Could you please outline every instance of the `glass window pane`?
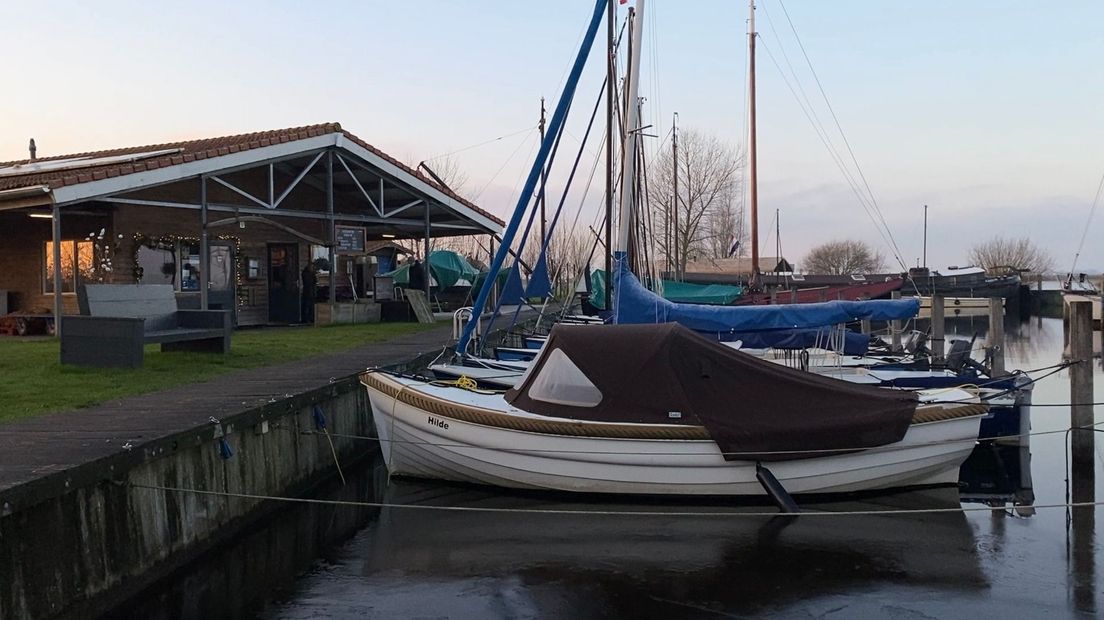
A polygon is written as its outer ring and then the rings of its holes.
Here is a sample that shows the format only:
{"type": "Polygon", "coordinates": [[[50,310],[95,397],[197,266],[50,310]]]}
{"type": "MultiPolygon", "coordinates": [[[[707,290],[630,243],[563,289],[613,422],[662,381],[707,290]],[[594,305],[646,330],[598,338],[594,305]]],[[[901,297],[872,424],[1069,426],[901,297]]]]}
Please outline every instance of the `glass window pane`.
{"type": "Polygon", "coordinates": [[[181,263],[180,279],[181,285],[180,290],[185,291],[200,291],[200,285],[199,275],[200,271],[200,264],[199,243],[180,243],[181,263]]]}
{"type": "Polygon", "coordinates": [[[211,274],[209,280],[209,286],[211,291],[230,291],[233,281],[234,266],[231,257],[231,250],[229,246],[209,246],[210,258],[209,266],[211,274]]]}
{"type": "Polygon", "coordinates": [[[136,258],[141,275],[139,282],[143,284],[167,284],[175,286],[177,273],[174,250],[167,248],[151,248],[147,246],[140,246],[137,253],[136,258]]]}
{"type": "MultiPolygon", "coordinates": [[[[60,247],[61,253],[62,292],[75,292],[74,275],[74,242],[70,240],[63,240],[60,247]]],[[[54,249],[52,241],[45,241],[44,247],[44,293],[54,293],[54,249]]]]}
{"type": "MultiPolygon", "coordinates": [[[[92,241],[76,241],[73,246],[69,250],[75,261],[77,267],[78,279],[83,282],[89,282],[97,280],[96,275],[94,251],[94,246],[92,241]]],[[[109,275],[106,272],[102,274],[105,278],[109,275]]]]}

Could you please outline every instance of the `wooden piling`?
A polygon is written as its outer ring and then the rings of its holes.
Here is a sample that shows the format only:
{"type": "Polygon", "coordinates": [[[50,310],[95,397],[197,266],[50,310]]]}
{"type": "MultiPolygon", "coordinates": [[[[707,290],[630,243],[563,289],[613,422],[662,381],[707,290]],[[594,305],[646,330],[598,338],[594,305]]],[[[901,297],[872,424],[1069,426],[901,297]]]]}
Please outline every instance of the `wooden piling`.
{"type": "MultiPolygon", "coordinates": [[[[891,338],[891,352],[898,353],[902,351],[902,325],[900,320],[894,320],[890,322],[891,338]]],[[[891,292],[891,298],[898,301],[901,297],[900,290],[891,292]]]]}
{"type": "Polygon", "coordinates": [[[872,331],[871,321],[868,319],[862,319],[860,322],[860,328],[862,333],[866,335],[870,335],[872,331]]]}
{"type": "Polygon", "coordinates": [[[1006,374],[1005,364],[1004,303],[1004,299],[995,297],[989,299],[989,331],[988,342],[991,358],[991,376],[1002,376],[1006,374]]]}
{"type": "Polygon", "coordinates": [[[942,366],[945,360],[944,356],[945,304],[944,298],[940,295],[933,294],[931,298],[931,336],[930,340],[931,362],[933,366],[942,366]]]}
{"type": "Polygon", "coordinates": [[[1093,358],[1092,302],[1087,301],[1071,301],[1068,305],[1069,354],[1073,365],[1069,368],[1071,395],[1071,431],[1070,435],[1073,479],[1075,489],[1082,488],[1092,489],[1094,485],[1095,466],[1093,425],[1094,421],[1093,358]]]}

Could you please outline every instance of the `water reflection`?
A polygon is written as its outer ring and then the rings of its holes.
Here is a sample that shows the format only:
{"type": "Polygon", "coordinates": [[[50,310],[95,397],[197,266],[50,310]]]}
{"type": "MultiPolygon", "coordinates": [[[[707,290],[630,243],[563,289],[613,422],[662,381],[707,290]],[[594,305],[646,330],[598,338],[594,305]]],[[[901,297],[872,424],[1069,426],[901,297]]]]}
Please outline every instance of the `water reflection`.
{"type": "MultiPolygon", "coordinates": [[[[303,585],[310,597],[272,609],[269,617],[290,618],[349,613],[352,606],[367,605],[378,617],[400,617],[445,611],[453,617],[639,617],[696,615],[703,611],[741,614],[768,610],[813,609],[827,597],[845,596],[883,583],[968,592],[987,587],[970,525],[962,513],[897,516],[874,515],[796,518],[740,516],[740,512],[761,512],[772,508],[676,503],[591,503],[394,479],[381,497],[388,503],[477,508],[582,511],[578,514],[456,512],[384,508],[370,528],[343,551],[343,558],[322,577],[308,577],[303,585]],[[683,512],[725,512],[726,516],[686,516],[683,512]],[[655,511],[657,515],[618,515],[618,511],[655,511]]],[[[959,505],[955,489],[939,489],[850,502],[817,505],[822,510],[878,510],[959,505]]]]}

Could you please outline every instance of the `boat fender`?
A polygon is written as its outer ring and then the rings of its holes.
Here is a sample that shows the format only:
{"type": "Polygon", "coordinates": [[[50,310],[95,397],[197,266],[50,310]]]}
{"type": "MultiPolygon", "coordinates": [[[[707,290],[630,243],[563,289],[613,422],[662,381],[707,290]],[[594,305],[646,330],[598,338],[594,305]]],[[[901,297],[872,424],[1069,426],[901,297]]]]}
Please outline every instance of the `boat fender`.
{"type": "Polygon", "coordinates": [[[761,464],[761,462],[756,462],[756,477],[763,488],[779,508],[781,512],[788,513],[801,513],[800,509],[792,497],[769,469],[761,464]]]}
{"type": "Polygon", "coordinates": [[[224,436],[219,439],[219,454],[222,459],[227,460],[231,458],[234,454],[233,450],[225,436],[224,436]]]}
{"type": "Polygon", "coordinates": [[[321,431],[326,429],[326,424],[327,424],[325,415],[320,405],[315,404],[312,411],[312,415],[315,423],[316,429],[321,431]]]}

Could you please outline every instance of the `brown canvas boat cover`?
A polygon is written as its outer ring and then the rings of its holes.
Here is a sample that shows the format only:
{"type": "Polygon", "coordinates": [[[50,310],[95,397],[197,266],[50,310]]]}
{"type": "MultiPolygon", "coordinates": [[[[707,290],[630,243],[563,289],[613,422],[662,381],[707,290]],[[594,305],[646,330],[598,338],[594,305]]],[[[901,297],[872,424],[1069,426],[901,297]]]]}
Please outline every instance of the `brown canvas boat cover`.
{"type": "Polygon", "coordinates": [[[914,392],[890,390],[843,382],[765,361],[702,337],[675,323],[644,325],[556,325],[537,359],[505,399],[514,406],[531,413],[598,422],[703,425],[729,460],[781,460],[825,456],[814,451],[828,449],[861,449],[897,442],[905,435],[918,403],[914,392]]]}

